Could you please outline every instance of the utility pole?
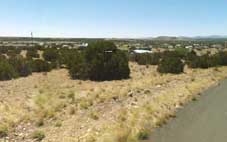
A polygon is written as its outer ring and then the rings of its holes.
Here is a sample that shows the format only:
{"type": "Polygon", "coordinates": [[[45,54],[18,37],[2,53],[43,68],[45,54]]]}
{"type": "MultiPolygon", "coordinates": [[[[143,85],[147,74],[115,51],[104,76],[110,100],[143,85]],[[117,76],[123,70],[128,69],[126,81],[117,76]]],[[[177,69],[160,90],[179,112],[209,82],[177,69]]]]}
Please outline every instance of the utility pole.
{"type": "Polygon", "coordinates": [[[34,46],[34,42],[33,39],[34,41],[33,36],[33,32],[31,32],[31,38],[32,46],[34,46]]]}

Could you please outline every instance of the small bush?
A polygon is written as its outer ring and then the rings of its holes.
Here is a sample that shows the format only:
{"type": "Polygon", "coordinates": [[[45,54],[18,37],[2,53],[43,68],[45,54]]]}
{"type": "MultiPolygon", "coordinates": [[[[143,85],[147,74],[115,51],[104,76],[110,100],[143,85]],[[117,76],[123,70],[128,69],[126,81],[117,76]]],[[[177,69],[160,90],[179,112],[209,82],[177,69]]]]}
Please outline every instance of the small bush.
{"type": "Polygon", "coordinates": [[[57,121],[55,125],[55,127],[61,127],[62,126],[62,122],[61,121],[57,121]]]}
{"type": "Polygon", "coordinates": [[[160,59],[160,54],[156,53],[148,54],[150,53],[147,53],[143,54],[136,54],[130,55],[130,61],[134,61],[138,63],[140,65],[157,65],[159,63],[160,59]]]}
{"type": "Polygon", "coordinates": [[[14,50],[10,50],[7,52],[7,56],[11,58],[12,57],[14,57],[18,55],[18,53],[14,50]]]}
{"type": "Polygon", "coordinates": [[[8,136],[8,128],[5,126],[1,126],[0,129],[0,138],[2,138],[8,136]]]}
{"type": "Polygon", "coordinates": [[[55,49],[46,49],[43,54],[43,56],[46,61],[55,62],[59,59],[59,55],[57,50],[55,49]]]}
{"type": "Polygon", "coordinates": [[[69,72],[72,78],[75,79],[79,79],[84,80],[89,79],[89,75],[90,69],[88,65],[85,61],[84,57],[80,54],[75,54],[71,61],[70,61],[67,63],[69,67],[69,72]]]}
{"type": "Polygon", "coordinates": [[[76,109],[74,107],[70,107],[69,113],[70,115],[74,115],[76,113],[76,109]]]}
{"type": "Polygon", "coordinates": [[[0,60],[0,80],[10,80],[14,78],[18,77],[18,75],[13,66],[6,60],[0,60]]]}
{"type": "Polygon", "coordinates": [[[180,58],[174,57],[164,57],[160,62],[158,66],[158,72],[163,73],[169,73],[178,74],[183,72],[184,70],[184,64],[181,60],[180,58]]]}
{"type": "Polygon", "coordinates": [[[79,53],[77,50],[73,49],[63,49],[59,50],[59,62],[61,65],[65,65],[69,67],[70,66],[73,64],[77,57],[79,53]]]}
{"type": "Polygon", "coordinates": [[[161,54],[162,59],[163,58],[170,57],[174,58],[178,58],[182,59],[185,58],[186,54],[187,55],[184,50],[183,51],[180,47],[180,49],[176,49],[175,51],[166,51],[162,53],[161,54]]]}
{"type": "Polygon", "coordinates": [[[27,50],[26,57],[29,58],[40,58],[40,56],[37,51],[38,50],[27,50]]]}
{"type": "Polygon", "coordinates": [[[24,59],[20,56],[16,56],[18,57],[14,57],[9,59],[9,63],[14,67],[19,76],[25,77],[31,74],[32,72],[31,66],[30,65],[27,60],[24,59]]]}
{"type": "Polygon", "coordinates": [[[40,119],[38,119],[37,123],[36,121],[36,126],[39,127],[43,126],[44,124],[44,119],[42,118],[40,119]]]}
{"type": "Polygon", "coordinates": [[[178,57],[184,58],[190,53],[189,50],[190,49],[184,48],[176,48],[175,51],[178,57]]]}
{"type": "Polygon", "coordinates": [[[147,140],[149,137],[149,131],[145,130],[140,130],[137,135],[137,139],[140,140],[147,140]]]}
{"type": "Polygon", "coordinates": [[[91,118],[95,120],[98,120],[99,118],[99,116],[97,112],[91,112],[90,115],[91,118]]]}
{"type": "Polygon", "coordinates": [[[38,59],[40,60],[34,60],[30,61],[30,62],[32,69],[33,72],[47,72],[51,70],[51,67],[49,63],[45,61],[38,59]]]}
{"type": "Polygon", "coordinates": [[[33,131],[32,138],[37,140],[38,141],[42,141],[45,137],[45,133],[42,131],[38,131],[38,130],[34,132],[33,131]]]}
{"type": "Polygon", "coordinates": [[[8,51],[8,49],[4,47],[1,47],[0,50],[1,55],[2,54],[6,54],[8,51]]]}

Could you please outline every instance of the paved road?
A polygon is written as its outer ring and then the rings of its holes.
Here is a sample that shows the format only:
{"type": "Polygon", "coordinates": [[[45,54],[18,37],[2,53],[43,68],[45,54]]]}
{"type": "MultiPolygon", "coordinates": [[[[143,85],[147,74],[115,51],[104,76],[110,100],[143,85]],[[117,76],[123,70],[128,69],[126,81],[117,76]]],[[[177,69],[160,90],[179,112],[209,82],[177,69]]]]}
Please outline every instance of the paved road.
{"type": "Polygon", "coordinates": [[[159,128],[152,134],[150,140],[146,142],[227,142],[227,79],[226,81],[221,82],[220,86],[212,88],[203,93],[202,97],[197,101],[189,103],[184,109],[180,110],[177,114],[177,118],[169,121],[169,123],[161,128],[159,128]]]}

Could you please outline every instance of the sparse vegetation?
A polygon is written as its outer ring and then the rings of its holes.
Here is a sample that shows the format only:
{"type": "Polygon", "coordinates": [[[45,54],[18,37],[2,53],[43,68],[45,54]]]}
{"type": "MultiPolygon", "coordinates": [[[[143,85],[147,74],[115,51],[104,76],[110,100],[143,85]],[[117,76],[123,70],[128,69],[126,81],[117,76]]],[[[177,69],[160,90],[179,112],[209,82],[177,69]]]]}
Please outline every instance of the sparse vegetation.
{"type": "MultiPolygon", "coordinates": [[[[0,99],[5,103],[0,103],[1,124],[7,124],[6,127],[0,127],[0,138],[6,137],[10,135],[18,134],[19,128],[25,128],[22,132],[28,133],[31,139],[40,141],[44,139],[48,141],[64,141],[63,137],[67,137],[65,141],[71,141],[78,140],[91,142],[96,141],[127,142],[135,142],[148,139],[149,135],[149,130],[157,126],[161,126],[166,123],[169,117],[175,117],[174,111],[178,105],[182,106],[187,100],[198,100],[193,94],[198,94],[201,90],[215,83],[226,76],[226,59],[227,55],[226,52],[218,52],[214,54],[208,53],[201,55],[196,55],[195,51],[189,52],[187,49],[179,48],[175,51],[157,52],[150,54],[127,55],[127,51],[120,51],[112,42],[101,41],[93,43],[89,43],[89,47],[77,49],[62,49],[57,47],[60,45],[53,45],[55,48],[37,48],[18,50],[8,47],[1,50],[0,61],[0,80],[8,80],[24,76],[29,76],[34,72],[50,72],[48,73],[34,73],[31,77],[8,81],[6,85],[0,82],[1,90],[1,94],[0,99]],[[46,131],[36,131],[32,134],[35,127],[46,131]],[[136,63],[128,62],[128,58],[136,63]],[[159,70],[162,74],[157,73],[157,66],[159,70]],[[184,64],[190,67],[184,69],[184,64]],[[179,75],[174,75],[182,72],[186,73],[179,75]],[[165,73],[171,73],[173,74],[162,75],[165,73]],[[22,56],[27,52],[27,56],[22,56]],[[43,55],[40,51],[44,51],[43,55]]],[[[19,140],[21,136],[15,135],[19,140]]]]}
{"type": "Polygon", "coordinates": [[[45,119],[41,118],[37,120],[39,121],[36,122],[36,126],[39,127],[43,126],[44,124],[44,120],[45,119]]]}
{"type": "Polygon", "coordinates": [[[2,138],[8,136],[8,128],[7,127],[3,125],[4,126],[0,126],[0,138],[2,138]]]}
{"type": "Polygon", "coordinates": [[[90,117],[95,120],[98,120],[99,118],[99,117],[98,113],[93,111],[93,112],[90,113],[90,117]]]}
{"type": "Polygon", "coordinates": [[[61,121],[57,121],[55,125],[57,127],[61,127],[62,126],[62,122],[61,121]]]}
{"type": "Polygon", "coordinates": [[[147,140],[149,137],[150,132],[146,130],[140,130],[137,135],[138,140],[147,140]]]}
{"type": "Polygon", "coordinates": [[[38,141],[42,141],[45,137],[45,133],[42,131],[37,130],[33,132],[32,137],[34,139],[38,141]]]}

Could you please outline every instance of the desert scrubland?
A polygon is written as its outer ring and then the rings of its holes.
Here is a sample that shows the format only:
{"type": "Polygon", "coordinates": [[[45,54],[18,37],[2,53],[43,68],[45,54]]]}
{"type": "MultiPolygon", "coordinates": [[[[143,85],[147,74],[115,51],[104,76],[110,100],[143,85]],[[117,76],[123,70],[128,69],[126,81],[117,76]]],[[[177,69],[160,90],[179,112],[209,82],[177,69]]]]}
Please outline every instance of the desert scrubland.
{"type": "Polygon", "coordinates": [[[200,93],[212,85],[217,85],[219,81],[227,77],[227,67],[218,67],[206,69],[190,69],[186,67],[184,73],[179,75],[167,74],[161,74],[157,72],[157,66],[144,66],[134,63],[130,63],[131,74],[129,79],[117,81],[106,81],[102,82],[73,80],[69,77],[69,72],[65,69],[56,69],[47,73],[34,73],[30,76],[13,80],[0,82],[0,135],[4,137],[0,140],[28,142],[32,141],[41,140],[48,142],[91,142],[95,141],[102,142],[131,142],[146,139],[153,128],[163,125],[171,117],[175,117],[175,111],[186,103],[191,100],[196,100],[200,93]]]}

